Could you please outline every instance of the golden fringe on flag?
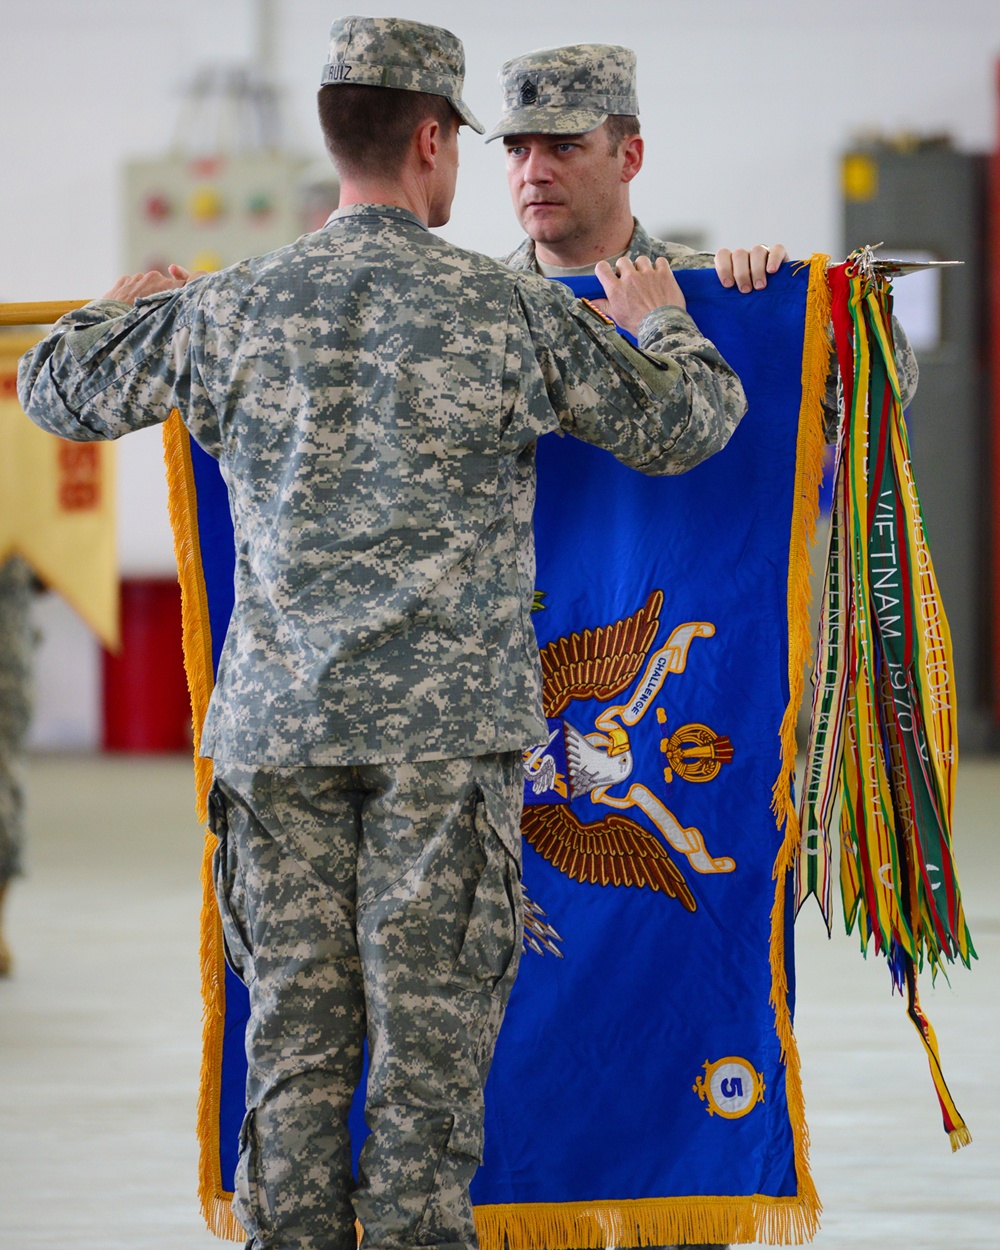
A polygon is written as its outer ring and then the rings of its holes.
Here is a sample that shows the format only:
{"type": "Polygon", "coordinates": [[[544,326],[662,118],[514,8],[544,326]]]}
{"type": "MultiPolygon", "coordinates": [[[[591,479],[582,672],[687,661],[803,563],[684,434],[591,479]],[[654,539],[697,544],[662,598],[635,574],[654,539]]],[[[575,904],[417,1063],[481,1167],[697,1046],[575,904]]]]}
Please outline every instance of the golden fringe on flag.
{"type": "MultiPolygon", "coordinates": [[[[212,760],[199,756],[201,735],[214,683],[210,624],[200,548],[195,491],[189,436],[176,408],[165,424],[163,434],[170,517],[182,597],[183,651],[192,707],[197,817],[207,826],[207,801],[213,778],[212,760]]],[[[219,1238],[242,1241],[246,1234],[231,1210],[232,1194],[222,1187],[219,1132],[225,1005],[225,966],[221,925],[214,893],[212,861],[217,839],[206,827],[201,874],[200,961],[203,1008],[203,1041],[197,1113],[199,1152],[199,1204],[208,1227],[219,1238]]]]}
{"type": "Polygon", "coordinates": [[[574,1250],[598,1250],[612,1246],[661,1246],[761,1242],[774,1245],[801,1244],[811,1240],[818,1229],[819,1202],[811,1207],[800,1195],[792,1198],[708,1196],[622,1201],[611,1204],[585,1203],[495,1205],[473,1210],[481,1250],[493,1250],[509,1242],[550,1247],[570,1247],[574,1250]]]}
{"type": "MultiPolygon", "coordinates": [[[[786,1064],[786,1091],[793,1136],[800,1199],[813,1213],[807,1240],[818,1230],[821,1205],[808,1164],[809,1139],[802,1088],[800,1058],[789,1012],[785,930],[787,882],[799,852],[801,833],[792,790],[797,750],[796,725],[804,690],[804,670],[812,649],[810,614],[811,590],[811,548],[815,542],[825,450],[823,406],[831,354],[830,294],[825,273],[830,256],[818,252],[809,259],[809,279],[802,358],[802,390],[796,456],[796,474],[789,551],[788,594],[788,671],[789,697],[781,727],[781,768],[773,789],[772,805],[779,829],[784,828],[785,836],[774,867],[775,895],[771,919],[771,1004],[775,1011],[776,1030],[786,1064]]],[[[791,1236],[780,1240],[799,1241],[804,1238],[791,1236]]]]}

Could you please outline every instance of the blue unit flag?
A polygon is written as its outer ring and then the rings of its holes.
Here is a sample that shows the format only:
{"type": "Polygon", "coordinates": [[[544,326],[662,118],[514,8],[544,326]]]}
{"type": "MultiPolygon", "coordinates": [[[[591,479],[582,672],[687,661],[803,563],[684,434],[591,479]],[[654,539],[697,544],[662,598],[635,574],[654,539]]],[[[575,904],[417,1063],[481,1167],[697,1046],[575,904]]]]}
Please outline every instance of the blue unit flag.
{"type": "MultiPolygon", "coordinates": [[[[543,666],[548,738],[524,753],[524,885],[528,920],[525,951],[487,1087],[486,1153],[472,1189],[483,1250],[766,1240],[793,1243],[812,1237],[820,1210],[808,1167],[804,1113],[792,1018],[794,990],[789,878],[798,832],[791,800],[795,721],[808,636],[808,534],[815,520],[823,451],[820,407],[827,367],[824,257],[807,266],[786,266],[752,297],[722,288],[713,272],[678,272],[693,318],[741,376],[750,410],[725,450],[679,478],[646,478],[580,441],[549,434],[538,446],[536,630],[543,666]]],[[[207,1018],[200,1121],[203,1210],[220,1235],[239,1235],[228,1207],[246,1067],[238,1041],[248,1008],[244,987],[223,972],[211,935],[217,920],[209,891],[202,931],[207,1018]]],[[[167,434],[174,442],[171,489],[178,548],[189,565],[185,599],[186,652],[210,647],[216,660],[232,600],[232,561],[225,548],[228,508],[217,469],[173,420],[167,434]],[[212,560],[199,558],[197,535],[211,536],[212,560]]],[[[578,295],[602,295],[597,279],[573,279],[578,295]]]]}
{"type": "MultiPolygon", "coordinates": [[[[647,478],[582,442],[549,435],[538,448],[536,632],[542,658],[549,739],[525,753],[524,888],[528,904],[528,942],[487,1087],[486,1156],[472,1188],[484,1245],[515,1248],[805,1239],[815,1230],[818,1204],[808,1170],[802,1102],[791,1022],[794,977],[786,875],[774,870],[795,831],[775,818],[776,786],[790,795],[787,734],[792,630],[801,671],[801,596],[789,593],[804,574],[805,513],[816,509],[816,477],[822,442],[816,378],[803,405],[803,361],[810,273],[785,266],[764,292],[746,296],[722,288],[713,272],[677,273],[695,321],[739,373],[749,397],[749,411],[724,452],[677,478],[647,478]]],[[[601,297],[597,279],[573,279],[577,295],[601,297]]],[[[824,371],[830,353],[822,345],[808,367],[824,371]]]]}

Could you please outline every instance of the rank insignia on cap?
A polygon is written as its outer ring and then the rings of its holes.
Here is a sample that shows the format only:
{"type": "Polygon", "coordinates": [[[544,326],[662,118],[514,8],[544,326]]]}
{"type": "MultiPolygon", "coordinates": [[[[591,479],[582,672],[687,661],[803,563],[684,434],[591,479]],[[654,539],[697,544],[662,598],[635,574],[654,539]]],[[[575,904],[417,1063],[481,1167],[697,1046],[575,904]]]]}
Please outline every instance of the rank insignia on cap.
{"type": "Polygon", "coordinates": [[[519,91],[518,97],[520,105],[524,106],[536,104],[538,97],[538,91],[535,82],[529,78],[525,78],[521,84],[519,91]]]}

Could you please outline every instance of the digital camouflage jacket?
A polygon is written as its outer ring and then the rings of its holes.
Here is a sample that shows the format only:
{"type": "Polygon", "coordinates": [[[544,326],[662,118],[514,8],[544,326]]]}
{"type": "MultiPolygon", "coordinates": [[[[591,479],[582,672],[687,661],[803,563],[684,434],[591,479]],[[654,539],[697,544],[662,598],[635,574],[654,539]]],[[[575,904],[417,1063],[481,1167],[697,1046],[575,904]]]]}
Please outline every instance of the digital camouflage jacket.
{"type": "Polygon", "coordinates": [[[724,446],[746,407],[740,381],[683,310],[663,307],[644,317],[635,352],[607,322],[561,286],[450,245],[402,208],[358,205],[337,211],[324,228],[280,250],[130,305],[99,300],[63,318],[21,362],[21,402],[36,424],[69,440],[110,439],[165,420],[176,406],[196,441],[218,460],[229,492],[236,542],[235,605],[202,738],[202,754],[238,762],[282,766],[448,758],[522,749],[544,737],[539,658],[532,624],[534,449],[540,435],[559,430],[605,448],[628,465],[650,474],[681,473],[724,446]]]}

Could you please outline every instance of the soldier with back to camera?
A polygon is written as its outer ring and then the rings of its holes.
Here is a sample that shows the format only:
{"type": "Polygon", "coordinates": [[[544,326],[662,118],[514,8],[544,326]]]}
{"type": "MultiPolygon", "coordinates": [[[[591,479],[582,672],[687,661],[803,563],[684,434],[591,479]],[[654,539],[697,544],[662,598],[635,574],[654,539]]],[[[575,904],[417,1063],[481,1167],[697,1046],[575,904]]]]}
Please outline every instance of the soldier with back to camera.
{"type": "Polygon", "coordinates": [[[474,1247],[469,1184],[482,1155],[483,1087],[521,949],[520,839],[521,753],[543,735],[540,662],[530,618],[535,568],[531,524],[536,439],[554,429],[574,434],[648,474],[680,473],[724,445],[746,407],[739,380],[689,318],[668,264],[640,258],[598,268],[614,318],[637,334],[641,350],[631,349],[601,315],[560,287],[448,244],[427,229],[447,222],[457,177],[459,124],[482,130],[462,100],[462,45],[449,31],[408,21],[354,17],[335,21],[319,101],[321,127],[341,180],[341,205],[322,229],[279,251],[191,281],[183,270],[121,278],[107,296],[66,317],[21,362],[20,396],[32,420],[65,438],[105,440],[164,420],[175,406],[199,444],[218,459],[229,493],[236,543],[235,604],[199,749],[214,760],[215,882],[229,961],[249,989],[247,1114],[241,1135],[234,1208],[254,1247],[293,1250],[356,1250],[355,1216],[371,1248],[474,1247]],[[347,1120],[367,1037],[370,1059],[365,1118],[370,1128],[354,1183],[347,1120]]]}

